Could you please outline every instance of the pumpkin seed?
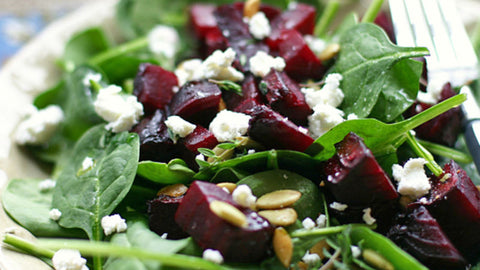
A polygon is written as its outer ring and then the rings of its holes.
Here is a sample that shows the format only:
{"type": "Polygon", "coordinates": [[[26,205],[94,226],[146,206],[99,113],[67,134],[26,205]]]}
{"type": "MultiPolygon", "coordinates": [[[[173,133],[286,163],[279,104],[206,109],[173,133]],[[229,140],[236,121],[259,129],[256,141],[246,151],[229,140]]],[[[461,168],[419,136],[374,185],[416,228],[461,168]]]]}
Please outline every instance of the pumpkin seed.
{"type": "Polygon", "coordinates": [[[258,209],[278,209],[287,207],[294,204],[295,202],[299,200],[302,194],[296,190],[285,189],[283,190],[278,190],[265,194],[258,199],[256,205],[258,209]]]}
{"type": "Polygon", "coordinates": [[[184,195],[188,189],[184,184],[175,184],[167,186],[166,186],[159,190],[157,194],[157,196],[165,195],[167,196],[174,197],[178,197],[184,195]]]}
{"type": "Polygon", "coordinates": [[[271,210],[267,210],[259,211],[258,214],[266,219],[272,224],[278,226],[288,226],[293,224],[297,220],[298,216],[296,212],[293,208],[283,208],[285,209],[271,210]]]}
{"type": "Polygon", "coordinates": [[[369,249],[366,249],[362,252],[362,256],[365,261],[366,262],[377,269],[386,270],[393,270],[395,269],[393,265],[382,256],[380,254],[373,250],[369,249]]]}
{"type": "Polygon", "coordinates": [[[237,186],[235,183],[227,182],[223,182],[221,183],[217,183],[216,185],[222,188],[224,188],[228,190],[230,194],[233,193],[233,192],[237,186]]]}
{"type": "Polygon", "coordinates": [[[245,3],[243,12],[244,16],[245,17],[250,18],[258,12],[260,8],[261,1],[259,0],[247,0],[245,3]]]}
{"type": "Polygon", "coordinates": [[[284,267],[288,268],[291,262],[292,257],[293,253],[293,247],[292,240],[289,235],[287,231],[282,227],[279,227],[275,229],[273,239],[273,248],[275,253],[277,257],[284,267]]]}
{"type": "Polygon", "coordinates": [[[340,45],[336,43],[331,43],[333,44],[329,44],[318,56],[318,58],[322,61],[326,61],[331,59],[337,55],[339,53],[340,49],[340,45]]]}
{"type": "Polygon", "coordinates": [[[212,201],[209,205],[210,210],[219,217],[231,224],[238,227],[246,227],[248,224],[246,215],[241,212],[241,211],[232,205],[228,203],[221,201],[215,200],[217,201],[212,201]]]}

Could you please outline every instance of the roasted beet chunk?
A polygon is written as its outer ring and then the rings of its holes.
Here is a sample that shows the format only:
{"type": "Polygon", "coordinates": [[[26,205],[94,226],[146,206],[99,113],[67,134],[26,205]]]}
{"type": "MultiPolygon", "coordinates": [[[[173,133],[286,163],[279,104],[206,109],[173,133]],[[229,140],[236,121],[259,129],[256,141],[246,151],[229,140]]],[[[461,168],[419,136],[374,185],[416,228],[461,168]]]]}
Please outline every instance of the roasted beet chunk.
{"type": "MultiPolygon", "coordinates": [[[[461,127],[463,119],[463,114],[460,107],[450,109],[446,112],[423,124],[416,128],[415,130],[418,137],[429,141],[445,145],[452,147],[455,143],[461,131],[461,127]]],[[[408,116],[417,114],[431,107],[433,105],[419,102],[415,102],[407,112],[408,116]]],[[[456,95],[449,82],[443,86],[442,90],[440,102],[456,95]]]]}
{"type": "Polygon", "coordinates": [[[180,239],[188,236],[178,225],[175,221],[174,217],[179,205],[182,200],[187,189],[187,187],[181,184],[175,184],[177,185],[168,186],[160,190],[158,194],[158,197],[153,200],[147,202],[149,219],[149,226],[151,230],[160,235],[166,233],[168,239],[180,239]]]}
{"type": "Polygon", "coordinates": [[[396,41],[394,29],[392,21],[390,16],[387,12],[383,11],[381,11],[377,16],[374,21],[374,23],[381,27],[387,34],[392,43],[396,43],[396,41]]]}
{"type": "Polygon", "coordinates": [[[192,133],[185,137],[182,141],[186,148],[190,151],[195,154],[198,154],[198,148],[206,148],[211,149],[215,147],[218,143],[217,139],[215,137],[212,132],[211,132],[207,129],[199,125],[197,125],[197,126],[192,133]]]}
{"type": "Polygon", "coordinates": [[[230,91],[223,91],[223,99],[226,104],[228,109],[232,110],[245,100],[250,99],[255,99],[259,105],[262,103],[262,95],[258,87],[258,83],[253,75],[247,74],[242,84],[242,93],[241,95],[237,93],[230,91]]]}
{"type": "Polygon", "coordinates": [[[278,45],[279,55],[285,59],[286,64],[285,71],[289,76],[298,81],[301,81],[307,79],[321,79],[325,70],[321,62],[306,43],[302,35],[298,31],[291,29],[285,30],[280,34],[278,45]]]}
{"type": "Polygon", "coordinates": [[[252,39],[249,29],[248,25],[245,23],[242,10],[238,10],[232,3],[227,5],[221,5],[214,11],[214,15],[216,19],[218,27],[226,39],[231,43],[235,43],[247,41],[252,39]]]}
{"type": "Polygon", "coordinates": [[[480,253],[477,252],[480,250],[480,235],[479,231],[480,225],[480,193],[466,173],[459,165],[452,161],[444,165],[444,173],[448,176],[446,180],[442,181],[443,176],[439,178],[434,178],[432,182],[432,188],[428,202],[425,205],[434,218],[438,221],[443,230],[455,246],[469,262],[473,263],[480,259],[480,253]]]}
{"type": "Polygon", "coordinates": [[[214,30],[218,29],[217,23],[215,18],[214,13],[216,6],[212,4],[193,4],[189,10],[189,14],[190,24],[194,33],[197,38],[201,40],[205,38],[207,33],[214,30]]]}
{"type": "Polygon", "coordinates": [[[427,209],[423,206],[417,205],[406,214],[399,215],[395,221],[396,225],[391,228],[387,234],[388,237],[403,249],[409,253],[431,269],[466,269],[466,261],[459,252],[453,245],[445,234],[435,218],[433,218],[427,209]]]}
{"type": "Polygon", "coordinates": [[[162,67],[147,63],[141,65],[134,82],[134,94],[143,105],[146,112],[152,112],[158,109],[165,109],[168,104],[174,95],[173,88],[179,84],[175,74],[162,68],[162,67]]]}
{"type": "Polygon", "coordinates": [[[217,113],[221,98],[221,91],[217,85],[206,81],[199,81],[197,82],[190,82],[183,85],[173,98],[170,105],[170,111],[172,115],[177,115],[188,121],[205,126],[208,126],[209,123],[217,113]]]}
{"type": "Polygon", "coordinates": [[[304,151],[315,141],[307,134],[306,129],[300,128],[283,116],[264,105],[252,109],[248,112],[252,117],[249,123],[248,135],[254,140],[268,148],[287,149],[299,151],[304,151]]]}
{"type": "Polygon", "coordinates": [[[261,90],[264,91],[266,99],[271,108],[283,115],[293,122],[298,125],[305,125],[307,122],[307,118],[312,112],[312,111],[306,102],[304,96],[301,92],[298,84],[288,77],[288,75],[283,72],[279,72],[273,69],[263,78],[263,79],[260,85],[261,90]]]}
{"type": "Polygon", "coordinates": [[[198,181],[194,181],[188,190],[177,211],[175,217],[176,222],[204,249],[208,248],[218,250],[223,256],[227,262],[257,262],[265,258],[270,250],[273,232],[273,228],[268,222],[253,211],[242,207],[233,201],[232,196],[221,188],[211,183],[198,181]],[[235,225],[216,214],[212,208],[212,204],[219,201],[228,204],[241,211],[246,218],[246,222],[243,226],[235,225]]]}

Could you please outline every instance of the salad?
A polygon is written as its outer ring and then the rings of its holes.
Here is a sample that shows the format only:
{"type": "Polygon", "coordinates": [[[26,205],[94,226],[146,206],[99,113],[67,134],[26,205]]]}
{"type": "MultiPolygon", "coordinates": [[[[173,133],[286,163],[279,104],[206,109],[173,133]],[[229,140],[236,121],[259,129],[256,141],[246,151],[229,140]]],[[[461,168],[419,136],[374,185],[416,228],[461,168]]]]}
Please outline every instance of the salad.
{"type": "Polygon", "coordinates": [[[117,19],[125,40],[119,44],[111,44],[105,31],[96,27],[77,33],[66,45],[63,57],[58,62],[65,72],[59,82],[36,97],[14,135],[18,144],[38,161],[47,165],[51,174],[49,179],[12,179],[2,194],[2,204],[8,215],[38,238],[34,243],[10,231],[5,233],[3,244],[42,259],[56,269],[438,269],[474,269],[479,259],[480,193],[476,186],[478,177],[462,142],[461,133],[462,112],[458,107],[466,98],[448,83],[426,88],[423,57],[429,54],[426,48],[396,47],[388,17],[379,11],[383,1],[374,0],[360,21],[354,12],[346,16],[337,27],[331,25],[340,6],[336,0],[319,7],[316,1],[281,3],[274,1],[259,1],[208,3],[120,0],[117,5],[117,19]]]}

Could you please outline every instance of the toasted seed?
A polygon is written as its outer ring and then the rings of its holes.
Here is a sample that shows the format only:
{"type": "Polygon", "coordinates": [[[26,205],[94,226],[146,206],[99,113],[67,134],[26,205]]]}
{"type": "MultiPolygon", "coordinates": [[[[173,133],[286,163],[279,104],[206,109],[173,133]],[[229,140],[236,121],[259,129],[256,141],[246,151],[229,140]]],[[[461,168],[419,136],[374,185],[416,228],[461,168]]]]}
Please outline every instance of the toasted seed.
{"type": "Polygon", "coordinates": [[[480,191],[480,185],[478,185],[476,186],[479,191],[480,191]]]}
{"type": "Polygon", "coordinates": [[[218,110],[219,111],[221,111],[227,108],[227,106],[224,100],[221,98],[219,103],[218,110]]]}
{"type": "Polygon", "coordinates": [[[217,183],[216,185],[222,188],[228,189],[229,193],[233,193],[233,192],[237,186],[235,183],[227,182],[223,182],[221,183],[217,183]]]}
{"type": "Polygon", "coordinates": [[[401,196],[399,200],[399,204],[403,207],[406,208],[408,204],[413,203],[411,202],[415,201],[408,196],[401,196]]]}
{"type": "Polygon", "coordinates": [[[293,252],[293,246],[292,241],[287,231],[282,227],[279,227],[275,229],[273,239],[273,248],[276,255],[279,260],[282,264],[284,266],[287,268],[289,267],[292,258],[293,252]]]}
{"type": "Polygon", "coordinates": [[[171,185],[164,187],[158,191],[157,196],[165,195],[167,196],[174,197],[178,197],[184,195],[188,189],[185,185],[181,184],[174,184],[172,185],[171,185]]]}
{"type": "Polygon", "coordinates": [[[283,208],[285,209],[271,210],[267,210],[259,211],[258,214],[263,217],[267,219],[271,224],[278,226],[287,226],[292,225],[296,221],[298,216],[296,212],[293,208],[283,208]]]}
{"type": "Polygon", "coordinates": [[[340,45],[336,43],[331,43],[333,44],[329,44],[318,56],[318,58],[322,61],[326,61],[331,59],[337,55],[339,53],[340,49],[340,45]]]}
{"type": "Polygon", "coordinates": [[[232,224],[238,227],[245,227],[248,225],[247,218],[240,210],[228,203],[221,201],[215,200],[217,201],[212,201],[209,205],[210,210],[214,213],[219,217],[232,224]]]}
{"type": "Polygon", "coordinates": [[[244,16],[245,17],[250,18],[258,12],[260,8],[261,1],[259,0],[247,0],[245,3],[243,12],[244,16]]]}
{"type": "Polygon", "coordinates": [[[369,249],[366,249],[362,252],[362,256],[365,261],[366,262],[377,269],[386,270],[393,270],[395,269],[393,265],[382,256],[380,254],[373,250],[369,249]]]}
{"type": "Polygon", "coordinates": [[[329,246],[326,240],[327,239],[322,239],[313,246],[310,248],[309,252],[312,254],[317,254],[321,259],[325,258],[324,250],[326,249],[327,251],[329,248],[329,246]]]}
{"type": "Polygon", "coordinates": [[[278,190],[265,194],[258,199],[256,205],[258,209],[277,209],[287,207],[293,204],[300,199],[302,193],[296,190],[285,189],[283,190],[278,190]]]}

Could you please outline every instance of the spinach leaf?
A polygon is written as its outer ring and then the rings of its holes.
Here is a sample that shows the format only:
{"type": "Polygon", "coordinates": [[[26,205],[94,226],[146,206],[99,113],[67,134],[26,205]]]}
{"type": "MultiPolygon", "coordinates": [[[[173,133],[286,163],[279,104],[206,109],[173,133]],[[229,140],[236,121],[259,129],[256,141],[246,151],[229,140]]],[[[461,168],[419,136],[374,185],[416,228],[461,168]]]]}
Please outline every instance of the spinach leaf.
{"type": "Polygon", "coordinates": [[[53,87],[41,93],[36,97],[35,98],[33,102],[34,106],[38,108],[38,109],[42,109],[48,106],[48,105],[57,104],[65,104],[65,103],[67,96],[67,90],[65,90],[65,82],[62,80],[53,87]]]}
{"type": "Polygon", "coordinates": [[[41,192],[37,185],[43,180],[34,179],[12,179],[2,194],[2,203],[5,210],[13,219],[28,230],[37,237],[85,237],[84,231],[73,229],[67,229],[60,226],[54,221],[49,218],[49,213],[52,208],[51,204],[53,192],[53,190],[41,192]]]}
{"type": "Polygon", "coordinates": [[[104,125],[98,125],[86,132],[80,139],[73,150],[71,158],[60,174],[58,178],[53,197],[52,205],[63,213],[58,223],[65,228],[79,228],[85,231],[90,239],[100,240],[102,236],[100,221],[103,216],[109,215],[122,200],[128,192],[133,182],[137,167],[139,155],[139,140],[137,134],[125,132],[114,134],[106,130],[104,125]],[[82,168],[82,164],[87,157],[92,159],[93,164],[87,168],[82,168]]]}
{"type": "Polygon", "coordinates": [[[184,161],[180,159],[174,159],[167,163],[148,161],[143,161],[139,162],[137,170],[137,174],[147,179],[157,183],[164,184],[189,183],[193,180],[194,171],[190,169],[184,161]]]}
{"type": "Polygon", "coordinates": [[[127,55],[114,58],[110,60],[100,64],[99,66],[106,75],[112,84],[122,85],[126,79],[133,79],[137,75],[139,64],[147,62],[154,64],[159,64],[158,60],[147,58],[143,58],[132,56],[127,55]]]}
{"type": "Polygon", "coordinates": [[[393,153],[406,139],[406,133],[425,122],[448,110],[461,104],[465,99],[465,95],[460,94],[455,96],[440,103],[406,120],[397,123],[387,124],[374,119],[361,119],[346,121],[336,126],[315,141],[306,151],[317,159],[321,160],[325,160],[331,157],[335,152],[335,144],[341,141],[349,132],[353,132],[362,137],[367,147],[377,156],[393,153]]]}
{"type": "Polygon", "coordinates": [[[71,70],[77,66],[87,62],[88,59],[97,54],[108,49],[111,46],[105,35],[104,31],[99,28],[95,27],[86,30],[77,34],[70,39],[66,45],[63,57],[64,64],[67,70],[71,70]]]}
{"type": "MultiPolygon", "coordinates": [[[[383,30],[379,27],[369,23],[360,23],[350,28],[343,33],[340,39],[340,44],[341,48],[338,59],[332,71],[343,75],[343,79],[341,83],[341,88],[345,95],[341,108],[346,114],[355,113],[358,117],[363,118],[369,116],[372,110],[377,103],[379,95],[382,91],[387,90],[386,96],[396,94],[385,87],[395,86],[399,84],[396,82],[390,82],[392,73],[390,71],[397,62],[403,59],[427,55],[429,51],[425,48],[413,48],[399,47],[391,43],[383,30]]],[[[403,82],[413,78],[411,76],[405,77],[405,74],[394,74],[398,81],[403,82]]],[[[395,95],[399,100],[403,93],[401,92],[395,95]]],[[[384,104],[383,106],[391,107],[392,105],[384,104]]]]}

